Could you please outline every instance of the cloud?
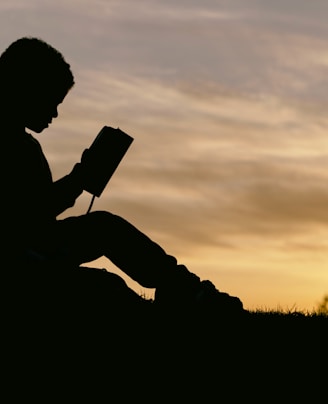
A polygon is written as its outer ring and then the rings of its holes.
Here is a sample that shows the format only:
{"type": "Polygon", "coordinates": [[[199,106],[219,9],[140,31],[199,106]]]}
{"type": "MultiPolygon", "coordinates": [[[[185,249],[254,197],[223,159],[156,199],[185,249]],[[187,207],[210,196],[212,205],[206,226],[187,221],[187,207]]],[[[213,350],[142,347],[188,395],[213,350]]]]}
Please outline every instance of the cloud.
{"type": "MultiPolygon", "coordinates": [[[[82,88],[71,98],[66,115],[72,119],[62,119],[72,132],[73,139],[75,130],[88,145],[98,130],[100,121],[105,119],[108,110],[116,118],[115,124],[135,137],[135,142],[111,182],[108,190],[96,204],[100,209],[110,207],[165,242],[180,243],[180,248],[200,248],[210,245],[225,248],[236,248],[241,237],[279,237],[313,231],[327,224],[326,204],[328,195],[325,189],[327,179],[324,147],[327,143],[324,118],[321,127],[316,126],[318,115],[315,109],[307,109],[303,103],[288,104],[284,99],[249,96],[243,93],[228,92],[208,83],[183,82],[175,87],[168,87],[163,83],[136,77],[113,77],[103,72],[83,72],[82,88]],[[82,128],[77,123],[74,132],[70,124],[79,122],[79,114],[84,116],[85,122],[82,128]],[[93,90],[88,89],[91,82],[93,90]]],[[[61,143],[70,145],[64,133],[61,143]]],[[[53,161],[59,161],[54,154],[53,161]]],[[[52,131],[60,132],[58,127],[52,131]]],[[[72,147],[77,140],[72,141],[72,147]]]]}
{"type": "MultiPolygon", "coordinates": [[[[19,36],[32,34],[42,37],[62,51],[75,73],[76,85],[59,109],[60,117],[40,138],[56,178],[67,173],[104,124],[119,127],[135,137],[135,141],[101,198],[95,202],[95,208],[109,209],[121,214],[172,251],[193,262],[199,270],[215,271],[218,262],[220,279],[232,279],[235,273],[249,275],[251,280],[268,278],[277,283],[286,276],[282,267],[302,266],[302,275],[309,286],[310,262],[318,264],[316,271],[323,279],[324,257],[327,220],[327,165],[326,152],[328,148],[326,108],[328,91],[326,38],[328,34],[326,21],[327,5],[320,1],[240,1],[218,2],[214,0],[196,1],[93,1],[80,0],[49,2],[33,0],[2,2],[0,6],[0,21],[2,32],[0,43],[2,49],[19,36]],[[231,275],[224,274],[224,270],[232,269],[231,275]]],[[[75,207],[66,214],[85,213],[91,197],[85,193],[75,207]]],[[[297,279],[297,274],[288,272],[289,281],[297,279]]],[[[266,291],[265,286],[259,280],[258,288],[266,291]]]]}

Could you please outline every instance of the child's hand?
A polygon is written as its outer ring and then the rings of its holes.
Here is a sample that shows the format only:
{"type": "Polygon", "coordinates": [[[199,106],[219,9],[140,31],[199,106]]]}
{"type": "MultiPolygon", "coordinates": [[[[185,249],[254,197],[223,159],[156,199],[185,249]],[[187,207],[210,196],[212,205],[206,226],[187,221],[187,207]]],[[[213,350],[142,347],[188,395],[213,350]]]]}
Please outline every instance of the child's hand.
{"type": "Polygon", "coordinates": [[[82,165],[86,167],[88,164],[88,156],[89,150],[88,148],[84,150],[81,157],[81,161],[82,165]]]}
{"type": "Polygon", "coordinates": [[[81,188],[82,191],[84,188],[86,177],[88,170],[88,153],[89,149],[85,149],[82,154],[80,162],[75,164],[72,171],[71,171],[70,175],[74,182],[77,187],[81,188]]]}
{"type": "Polygon", "coordinates": [[[83,191],[86,181],[87,177],[89,170],[88,171],[89,163],[89,149],[87,148],[82,153],[80,162],[75,164],[72,171],[70,175],[74,180],[75,184],[81,188],[83,191]]]}

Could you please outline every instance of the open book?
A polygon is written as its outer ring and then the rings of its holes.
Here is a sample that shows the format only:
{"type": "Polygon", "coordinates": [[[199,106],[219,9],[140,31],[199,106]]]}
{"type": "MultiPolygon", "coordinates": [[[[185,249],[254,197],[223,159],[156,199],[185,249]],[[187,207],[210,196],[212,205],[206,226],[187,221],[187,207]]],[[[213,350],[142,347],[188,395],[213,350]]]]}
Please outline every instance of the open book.
{"type": "Polygon", "coordinates": [[[85,181],[84,190],[95,196],[99,197],[102,193],[106,186],[134,139],[129,135],[117,128],[116,129],[108,126],[104,126],[99,133],[87,151],[87,158],[85,162],[81,161],[85,166],[85,181]]]}

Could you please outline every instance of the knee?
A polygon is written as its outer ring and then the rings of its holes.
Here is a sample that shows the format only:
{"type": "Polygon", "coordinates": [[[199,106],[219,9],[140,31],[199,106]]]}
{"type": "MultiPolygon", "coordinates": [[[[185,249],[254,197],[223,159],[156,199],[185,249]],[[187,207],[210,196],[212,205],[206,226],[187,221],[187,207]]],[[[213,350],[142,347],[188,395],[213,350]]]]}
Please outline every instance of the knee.
{"type": "Polygon", "coordinates": [[[123,220],[123,219],[118,216],[107,211],[103,211],[99,210],[100,211],[94,211],[87,214],[89,220],[99,229],[104,229],[102,228],[108,229],[108,226],[112,227],[111,228],[115,227],[115,224],[118,223],[123,220]]]}

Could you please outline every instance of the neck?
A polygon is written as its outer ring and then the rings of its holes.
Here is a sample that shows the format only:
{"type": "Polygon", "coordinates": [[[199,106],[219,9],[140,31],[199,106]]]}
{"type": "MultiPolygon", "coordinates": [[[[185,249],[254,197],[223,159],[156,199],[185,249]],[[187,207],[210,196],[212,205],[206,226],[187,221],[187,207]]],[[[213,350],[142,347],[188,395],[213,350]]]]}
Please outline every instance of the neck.
{"type": "Polygon", "coordinates": [[[18,125],[11,122],[6,121],[1,123],[1,127],[8,131],[12,133],[17,133],[21,134],[25,133],[25,127],[22,125],[18,125]]]}
{"type": "Polygon", "coordinates": [[[24,133],[25,131],[25,127],[24,123],[21,123],[17,117],[17,115],[15,118],[14,114],[7,113],[3,111],[0,116],[0,121],[1,127],[5,128],[11,132],[20,133],[24,133]]]}

